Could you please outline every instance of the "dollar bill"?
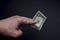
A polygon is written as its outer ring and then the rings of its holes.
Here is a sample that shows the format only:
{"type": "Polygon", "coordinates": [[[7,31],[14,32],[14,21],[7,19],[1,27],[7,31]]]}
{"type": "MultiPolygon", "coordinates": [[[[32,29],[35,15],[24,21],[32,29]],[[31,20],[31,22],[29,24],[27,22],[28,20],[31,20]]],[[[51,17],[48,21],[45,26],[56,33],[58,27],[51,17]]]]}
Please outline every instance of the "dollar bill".
{"type": "Polygon", "coordinates": [[[33,18],[34,21],[35,19],[36,23],[37,24],[32,25],[32,27],[38,30],[42,30],[41,29],[47,17],[39,11],[37,11],[37,12],[33,18]]]}

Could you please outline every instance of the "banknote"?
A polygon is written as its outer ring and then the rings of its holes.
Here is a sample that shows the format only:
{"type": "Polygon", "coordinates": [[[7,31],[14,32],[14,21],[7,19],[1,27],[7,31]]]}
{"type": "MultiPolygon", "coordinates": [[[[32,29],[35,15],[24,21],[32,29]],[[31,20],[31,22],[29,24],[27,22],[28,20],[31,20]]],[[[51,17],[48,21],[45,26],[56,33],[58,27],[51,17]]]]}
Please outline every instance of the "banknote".
{"type": "Polygon", "coordinates": [[[47,18],[44,14],[39,11],[37,11],[37,12],[33,18],[34,21],[36,21],[36,24],[32,25],[32,27],[38,30],[42,30],[41,29],[44,23],[47,18]]]}

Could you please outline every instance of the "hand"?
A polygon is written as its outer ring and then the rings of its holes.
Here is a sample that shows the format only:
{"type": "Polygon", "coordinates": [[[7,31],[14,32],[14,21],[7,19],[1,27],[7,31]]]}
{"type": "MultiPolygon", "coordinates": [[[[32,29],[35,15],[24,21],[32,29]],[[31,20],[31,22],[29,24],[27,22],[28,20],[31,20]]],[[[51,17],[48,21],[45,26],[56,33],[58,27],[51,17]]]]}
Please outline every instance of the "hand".
{"type": "Polygon", "coordinates": [[[32,20],[32,19],[24,17],[18,16],[14,16],[1,20],[0,21],[0,32],[1,34],[13,37],[17,37],[22,35],[23,32],[20,30],[18,26],[22,24],[34,24],[36,22],[32,20]]]}

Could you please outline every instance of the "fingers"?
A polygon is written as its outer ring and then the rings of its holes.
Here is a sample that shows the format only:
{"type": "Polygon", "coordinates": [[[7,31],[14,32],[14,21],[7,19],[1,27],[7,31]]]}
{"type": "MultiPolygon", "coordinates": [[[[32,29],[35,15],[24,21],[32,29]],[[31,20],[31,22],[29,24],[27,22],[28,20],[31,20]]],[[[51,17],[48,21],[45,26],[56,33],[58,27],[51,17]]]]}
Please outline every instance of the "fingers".
{"type": "Polygon", "coordinates": [[[35,22],[35,21],[31,19],[26,17],[22,17],[22,21],[21,19],[22,23],[27,24],[34,24],[35,22]]]}
{"type": "Polygon", "coordinates": [[[14,37],[14,38],[18,37],[22,35],[22,31],[19,29],[20,30],[16,30],[12,32],[10,36],[14,37]]]}
{"type": "Polygon", "coordinates": [[[18,19],[18,21],[22,24],[32,24],[36,23],[33,19],[25,17],[21,17],[21,15],[18,19]]]}
{"type": "Polygon", "coordinates": [[[16,16],[12,16],[14,17],[11,17],[7,19],[6,19],[8,22],[8,26],[7,26],[11,31],[7,31],[9,32],[5,34],[11,36],[15,38],[22,35],[22,31],[19,29],[20,30],[15,29],[17,28],[19,24],[34,24],[36,22],[34,20],[26,17],[16,16]],[[11,21],[9,21],[9,20],[10,20],[11,21]],[[14,29],[15,30],[13,30],[13,29],[14,29]],[[12,30],[11,30],[11,29],[12,29],[12,30]]]}
{"type": "Polygon", "coordinates": [[[36,23],[33,19],[29,18],[16,15],[17,16],[13,16],[10,18],[15,19],[13,20],[19,22],[17,23],[26,24],[32,24],[36,23]]]}

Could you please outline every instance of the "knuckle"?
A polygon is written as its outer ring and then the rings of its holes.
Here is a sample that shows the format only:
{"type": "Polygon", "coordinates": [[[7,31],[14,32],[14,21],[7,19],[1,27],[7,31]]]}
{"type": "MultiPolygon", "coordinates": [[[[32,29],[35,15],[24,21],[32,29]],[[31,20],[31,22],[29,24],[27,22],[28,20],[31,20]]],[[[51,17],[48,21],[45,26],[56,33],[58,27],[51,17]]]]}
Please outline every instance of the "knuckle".
{"type": "Polygon", "coordinates": [[[20,18],[20,16],[16,15],[15,14],[14,18],[20,18]]]}
{"type": "Polygon", "coordinates": [[[24,33],[21,31],[20,34],[21,35],[24,33]]]}
{"type": "Polygon", "coordinates": [[[15,38],[19,36],[20,35],[16,33],[12,36],[15,38]]]}
{"type": "Polygon", "coordinates": [[[17,15],[14,17],[18,18],[21,17],[17,15]]]}
{"type": "Polygon", "coordinates": [[[15,33],[15,36],[13,37],[18,37],[22,35],[22,32],[18,33],[15,33]]]}
{"type": "Polygon", "coordinates": [[[21,16],[16,15],[12,17],[14,18],[14,19],[18,21],[19,20],[21,20],[21,16]]]}
{"type": "Polygon", "coordinates": [[[14,38],[16,38],[22,35],[22,31],[18,32],[13,32],[10,36],[14,38]]]}

